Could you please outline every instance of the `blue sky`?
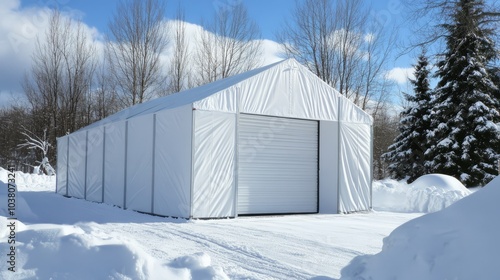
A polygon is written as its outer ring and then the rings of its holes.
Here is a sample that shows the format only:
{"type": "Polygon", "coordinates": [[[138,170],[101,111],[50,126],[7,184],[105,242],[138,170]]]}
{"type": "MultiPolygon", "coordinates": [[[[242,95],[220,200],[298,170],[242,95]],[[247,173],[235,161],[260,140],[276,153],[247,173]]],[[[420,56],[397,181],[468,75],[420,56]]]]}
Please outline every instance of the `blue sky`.
{"type": "MultiPolygon", "coordinates": [[[[248,10],[250,17],[256,21],[261,30],[263,38],[273,40],[285,20],[289,18],[295,2],[294,0],[168,0],[166,14],[168,18],[174,18],[176,13],[177,7],[181,6],[185,11],[187,22],[198,24],[203,17],[208,18],[217,10],[243,1],[248,10]]],[[[81,20],[90,26],[96,27],[100,32],[105,30],[119,0],[21,0],[21,5],[23,8],[36,6],[39,7],[52,7],[57,6],[60,10],[72,11],[73,13],[81,16],[81,20]]],[[[399,24],[403,7],[400,0],[385,0],[381,1],[373,0],[365,0],[366,5],[371,5],[374,10],[373,16],[377,16],[384,20],[390,16],[389,24],[399,24]]]]}
{"type": "MultiPolygon", "coordinates": [[[[56,3],[57,7],[62,10],[71,11],[75,14],[80,15],[82,20],[87,24],[96,28],[101,31],[105,30],[119,0],[21,0],[22,7],[29,7],[36,6],[41,7],[52,6],[56,3]]],[[[289,15],[290,11],[294,4],[293,0],[248,0],[244,2],[247,7],[251,18],[257,22],[261,30],[263,38],[270,39],[274,39],[274,35],[281,25],[285,18],[289,15]]],[[[202,17],[208,18],[212,16],[217,10],[241,1],[242,0],[168,0],[166,14],[168,18],[175,18],[175,13],[179,5],[185,10],[186,20],[191,23],[199,24],[202,17]]]]}
{"type": "MultiPolygon", "coordinates": [[[[45,8],[57,8],[63,12],[70,13],[73,18],[80,20],[89,27],[93,28],[102,35],[106,32],[108,23],[114,12],[119,0],[0,0],[0,60],[4,66],[0,65],[0,105],[5,104],[12,94],[22,96],[20,82],[25,72],[29,70],[31,62],[31,54],[37,35],[43,34],[43,21],[38,15],[45,8]],[[13,45],[12,38],[18,40],[13,45]]],[[[274,41],[285,20],[290,18],[292,10],[295,4],[295,0],[168,0],[166,15],[170,19],[174,18],[178,7],[181,6],[185,12],[186,21],[195,24],[200,24],[202,18],[210,19],[217,10],[243,1],[248,10],[250,16],[259,26],[263,39],[274,41]]],[[[401,25],[404,11],[401,0],[387,0],[383,1],[371,0],[364,0],[366,4],[372,6],[373,12],[370,16],[379,22],[388,25],[389,27],[401,25]]],[[[397,58],[397,52],[396,48],[387,65],[393,75],[393,79],[403,85],[406,81],[407,74],[411,71],[412,57],[408,55],[397,58]]],[[[403,33],[399,36],[409,36],[403,33]]]]}

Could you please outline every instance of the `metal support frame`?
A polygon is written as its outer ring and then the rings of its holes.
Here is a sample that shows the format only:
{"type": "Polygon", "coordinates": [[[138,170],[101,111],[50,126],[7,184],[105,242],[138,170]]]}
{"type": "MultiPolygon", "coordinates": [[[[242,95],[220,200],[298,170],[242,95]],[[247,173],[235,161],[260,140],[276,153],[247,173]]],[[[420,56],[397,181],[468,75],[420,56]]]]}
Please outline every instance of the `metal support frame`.
{"type": "Polygon", "coordinates": [[[239,130],[241,98],[240,99],[241,90],[238,86],[237,90],[236,99],[237,109],[236,107],[235,122],[235,137],[234,150],[235,148],[234,155],[235,153],[234,162],[234,218],[238,217],[238,189],[239,183],[238,185],[239,177],[239,130]]]}
{"type": "Polygon", "coordinates": [[[106,144],[106,126],[103,126],[103,142],[102,167],[102,182],[101,193],[102,191],[101,198],[101,202],[104,203],[104,199],[105,189],[104,191],[105,185],[105,164],[106,156],[105,158],[106,144]]]}
{"type": "Polygon", "coordinates": [[[69,196],[69,146],[70,142],[69,140],[69,136],[67,136],[67,150],[66,167],[66,196],[69,196]]]}
{"type": "Polygon", "coordinates": [[[128,163],[127,165],[128,159],[128,119],[125,123],[125,151],[124,170],[124,189],[123,208],[126,209],[127,209],[126,205],[127,189],[127,171],[128,163]]]}
{"type": "Polygon", "coordinates": [[[337,162],[337,213],[340,213],[340,171],[341,165],[340,167],[341,161],[341,140],[340,136],[341,132],[341,100],[342,96],[339,96],[337,100],[338,100],[338,117],[337,115],[338,123],[338,132],[337,137],[338,143],[338,148],[337,157],[338,155],[337,162]]]}
{"type": "Polygon", "coordinates": [[[153,134],[152,153],[152,184],[151,189],[152,187],[151,202],[151,213],[154,213],[154,203],[155,185],[155,162],[156,158],[155,154],[156,146],[156,121],[157,115],[155,114],[153,114],[153,134]]]}
{"type": "Polygon", "coordinates": [[[191,138],[191,169],[190,180],[191,178],[190,193],[189,218],[193,218],[193,201],[194,181],[194,158],[195,138],[195,113],[196,109],[192,108],[192,117],[191,138]]]}
{"type": "Polygon", "coordinates": [[[84,184],[84,199],[87,200],[87,183],[88,163],[88,130],[86,131],[85,146],[86,144],[85,153],[85,166],[84,171],[85,169],[84,184]]]}

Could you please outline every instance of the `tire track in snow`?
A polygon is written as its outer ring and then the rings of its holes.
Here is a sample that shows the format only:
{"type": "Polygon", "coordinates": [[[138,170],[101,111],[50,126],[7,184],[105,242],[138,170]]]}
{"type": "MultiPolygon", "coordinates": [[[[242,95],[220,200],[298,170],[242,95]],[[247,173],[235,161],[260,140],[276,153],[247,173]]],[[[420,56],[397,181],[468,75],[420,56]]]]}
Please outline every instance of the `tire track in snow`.
{"type": "MultiPolygon", "coordinates": [[[[252,279],[310,279],[312,275],[287,264],[281,262],[275,259],[265,256],[245,245],[233,245],[225,241],[220,240],[201,233],[195,233],[186,229],[181,229],[181,227],[197,227],[198,225],[160,223],[158,224],[141,224],[123,225],[112,227],[113,234],[125,235],[133,237],[140,236],[148,236],[151,240],[141,240],[142,243],[152,244],[148,246],[144,246],[147,251],[154,255],[163,259],[170,254],[166,252],[172,249],[169,245],[159,245],[165,244],[165,240],[170,240],[166,242],[187,241],[196,244],[199,251],[203,251],[209,254],[224,270],[229,275],[231,279],[248,279],[250,273],[255,277],[252,279]],[[244,274],[240,270],[245,270],[244,274]]],[[[212,231],[213,225],[206,224],[206,227],[210,229],[210,234],[216,236],[223,233],[226,239],[229,232],[227,227],[212,231]]],[[[237,235],[239,240],[234,240],[237,244],[247,236],[237,235]]],[[[184,252],[179,252],[182,256],[190,253],[184,252]]]]}
{"type": "MultiPolygon", "coordinates": [[[[232,265],[240,269],[243,269],[258,275],[255,279],[307,279],[311,277],[309,274],[296,271],[296,269],[280,262],[275,259],[269,258],[257,252],[252,250],[247,246],[242,246],[232,245],[227,242],[198,233],[195,234],[185,230],[177,229],[173,231],[169,231],[170,234],[176,235],[180,238],[186,239],[201,245],[211,253],[213,257],[227,265],[232,265]]],[[[224,267],[225,272],[231,274],[227,269],[229,267],[224,267]]],[[[231,275],[233,280],[238,275],[231,275]]],[[[223,232],[227,234],[227,227],[223,232]]],[[[242,236],[239,235],[241,241],[242,236]]]]}
{"type": "MultiPolygon", "coordinates": [[[[262,236],[266,238],[260,239],[258,245],[263,250],[267,251],[269,246],[272,246],[273,240],[283,240],[279,247],[279,250],[275,252],[277,259],[285,259],[288,266],[293,267],[297,270],[301,270],[305,274],[316,275],[322,271],[325,275],[330,274],[334,267],[339,266],[339,260],[343,260],[343,263],[348,263],[353,257],[365,254],[366,252],[350,249],[340,246],[333,240],[329,238],[322,238],[308,239],[303,236],[299,236],[291,234],[281,233],[270,230],[266,230],[261,228],[256,229],[248,225],[241,225],[240,229],[244,230],[250,236],[262,236]],[[294,254],[294,258],[289,256],[294,254]]],[[[223,230],[227,226],[218,224],[210,226],[223,230]]],[[[339,268],[344,267],[341,264],[339,268]]]]}

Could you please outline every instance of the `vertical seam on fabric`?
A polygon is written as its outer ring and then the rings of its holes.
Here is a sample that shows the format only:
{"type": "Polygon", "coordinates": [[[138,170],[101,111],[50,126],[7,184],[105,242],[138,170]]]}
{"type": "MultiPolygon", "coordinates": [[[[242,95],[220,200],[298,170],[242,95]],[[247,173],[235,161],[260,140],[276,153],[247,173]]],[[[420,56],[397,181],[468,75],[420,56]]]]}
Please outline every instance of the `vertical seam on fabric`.
{"type": "Polygon", "coordinates": [[[127,209],[126,201],[127,193],[127,177],[128,157],[128,119],[125,123],[125,151],[124,170],[124,188],[123,207],[125,209],[127,209]]]}
{"type": "Polygon", "coordinates": [[[320,122],[318,119],[317,124],[317,136],[316,140],[317,146],[317,185],[316,200],[317,205],[316,209],[316,213],[319,213],[320,209],[320,155],[320,132],[321,134],[320,126],[320,122]]]}
{"type": "Polygon", "coordinates": [[[86,143],[85,154],[85,165],[84,172],[85,170],[84,181],[84,199],[87,200],[87,180],[88,166],[87,168],[88,162],[88,129],[86,132],[85,145],[86,143]]]}
{"type": "Polygon", "coordinates": [[[101,202],[104,203],[105,185],[105,164],[106,156],[105,158],[106,140],[106,126],[103,126],[103,148],[102,152],[103,154],[102,173],[102,179],[101,202]]]}
{"type": "Polygon", "coordinates": [[[66,167],[66,196],[69,196],[69,145],[70,143],[69,138],[71,137],[67,136],[67,144],[66,167]]]}
{"type": "Polygon", "coordinates": [[[190,188],[189,209],[189,218],[193,218],[193,200],[194,180],[194,150],[195,130],[195,111],[192,107],[191,114],[192,119],[191,124],[191,174],[190,178],[191,180],[190,188]]]}
{"type": "Polygon", "coordinates": [[[238,184],[239,178],[239,125],[241,100],[240,96],[241,92],[241,88],[239,88],[238,87],[236,96],[237,100],[236,105],[237,105],[235,119],[235,143],[234,147],[235,151],[234,168],[234,218],[238,217],[238,192],[239,182],[238,184]]]}
{"type": "Polygon", "coordinates": [[[156,114],[153,114],[153,134],[152,153],[152,182],[151,189],[152,187],[151,202],[151,213],[154,213],[154,204],[155,184],[155,162],[156,158],[155,154],[156,144],[156,114]]]}
{"type": "Polygon", "coordinates": [[[340,213],[340,188],[341,188],[340,184],[341,166],[340,167],[341,159],[341,141],[340,137],[341,131],[341,101],[341,97],[340,95],[337,99],[338,104],[337,119],[338,123],[337,140],[337,170],[337,213],[340,213]]]}

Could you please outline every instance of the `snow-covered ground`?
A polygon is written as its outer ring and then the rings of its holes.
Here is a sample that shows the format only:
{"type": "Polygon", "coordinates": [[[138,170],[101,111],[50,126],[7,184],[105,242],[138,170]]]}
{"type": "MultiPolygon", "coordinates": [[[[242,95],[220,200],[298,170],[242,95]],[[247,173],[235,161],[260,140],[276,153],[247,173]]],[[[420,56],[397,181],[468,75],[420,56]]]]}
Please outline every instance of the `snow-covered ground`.
{"type": "Polygon", "coordinates": [[[462,183],[453,177],[447,175],[437,174],[429,174],[421,177],[411,184],[407,184],[402,181],[397,181],[390,179],[373,182],[373,194],[374,210],[380,211],[399,212],[405,212],[409,213],[420,212],[426,213],[438,211],[469,195],[471,191],[465,187],[462,183]]]}
{"type": "MultiPolygon", "coordinates": [[[[386,180],[378,183],[374,189],[374,204],[378,210],[371,213],[344,215],[304,215],[253,217],[233,219],[188,221],[184,220],[151,216],[106,205],[72,198],[66,198],[54,193],[55,185],[54,177],[40,176],[16,173],[16,182],[18,186],[16,236],[16,273],[8,271],[9,233],[6,207],[7,197],[6,184],[0,183],[0,261],[0,279],[241,279],[339,279],[341,270],[355,257],[379,252],[382,247],[382,240],[400,225],[424,214],[416,212],[439,210],[437,205],[446,206],[448,202],[461,198],[455,192],[460,186],[441,192],[443,203],[431,203],[436,208],[408,209],[408,198],[391,200],[387,197],[401,195],[408,186],[400,182],[386,180]],[[394,212],[384,212],[380,210],[390,210],[394,212]]],[[[410,196],[418,200],[414,205],[429,205],[429,200],[436,195],[410,196]]],[[[7,172],[0,169],[0,181],[7,182],[7,172]]],[[[439,186],[427,186],[432,189],[439,186]]]]}
{"type": "Polygon", "coordinates": [[[342,272],[343,278],[360,280],[377,279],[480,279],[488,280],[499,279],[500,272],[499,263],[500,244],[499,240],[500,230],[500,205],[498,201],[500,197],[500,175],[482,189],[440,211],[423,216],[404,224],[392,232],[389,237],[385,238],[382,251],[376,255],[358,256],[342,272]]]}

